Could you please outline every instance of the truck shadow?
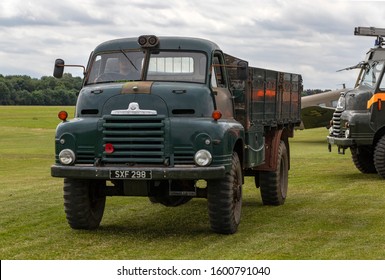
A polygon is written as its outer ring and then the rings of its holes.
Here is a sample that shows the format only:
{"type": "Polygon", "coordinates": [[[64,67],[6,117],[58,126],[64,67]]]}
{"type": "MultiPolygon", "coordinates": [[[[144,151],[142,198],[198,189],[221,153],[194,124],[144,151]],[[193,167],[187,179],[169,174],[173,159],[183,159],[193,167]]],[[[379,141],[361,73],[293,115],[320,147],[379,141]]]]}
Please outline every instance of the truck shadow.
{"type": "MultiPolygon", "coordinates": [[[[97,232],[107,235],[120,236],[140,236],[141,238],[162,239],[178,235],[182,236],[213,235],[218,235],[210,230],[209,220],[207,206],[207,201],[199,199],[191,201],[184,205],[177,207],[171,207],[157,206],[148,205],[154,208],[153,213],[145,215],[139,212],[127,211],[127,215],[115,221],[106,208],[105,218],[97,232]]],[[[244,200],[242,208],[242,216],[248,215],[248,213],[252,212],[258,215],[257,211],[262,211],[262,204],[255,200],[244,200]]],[[[241,223],[247,223],[246,217],[241,217],[241,223]]]]}

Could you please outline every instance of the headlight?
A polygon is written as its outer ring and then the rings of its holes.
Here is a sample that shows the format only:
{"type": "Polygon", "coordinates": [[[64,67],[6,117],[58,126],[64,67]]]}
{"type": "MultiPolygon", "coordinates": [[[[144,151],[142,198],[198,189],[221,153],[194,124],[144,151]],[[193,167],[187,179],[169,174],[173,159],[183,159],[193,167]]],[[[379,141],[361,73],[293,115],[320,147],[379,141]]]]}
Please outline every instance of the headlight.
{"type": "Polygon", "coordinates": [[[349,138],[350,136],[350,130],[348,129],[346,129],[345,134],[345,138],[349,138]]]}
{"type": "Polygon", "coordinates": [[[75,159],[75,154],[72,150],[68,149],[63,149],[59,154],[59,158],[60,162],[64,165],[70,165],[74,163],[76,158],[75,159]]]}
{"type": "Polygon", "coordinates": [[[206,150],[200,150],[195,154],[194,158],[194,162],[195,160],[196,165],[201,166],[209,166],[212,161],[212,156],[210,152],[206,150]]]}
{"type": "Polygon", "coordinates": [[[345,109],[345,101],[346,103],[345,98],[344,96],[341,96],[338,101],[336,108],[336,109],[343,110],[345,109]]]}

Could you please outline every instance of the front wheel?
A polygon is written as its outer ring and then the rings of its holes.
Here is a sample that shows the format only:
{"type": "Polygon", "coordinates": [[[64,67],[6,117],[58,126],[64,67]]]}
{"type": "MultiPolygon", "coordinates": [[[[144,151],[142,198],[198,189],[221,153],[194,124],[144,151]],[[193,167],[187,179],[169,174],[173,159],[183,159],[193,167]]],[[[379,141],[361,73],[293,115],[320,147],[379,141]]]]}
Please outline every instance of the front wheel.
{"type": "Polygon", "coordinates": [[[260,175],[260,189],[262,200],[264,205],[280,205],[284,204],[287,195],[288,185],[288,155],[285,143],[281,140],[278,150],[278,157],[277,168],[275,171],[261,172],[260,175]]]}
{"type": "Polygon", "coordinates": [[[374,155],[373,148],[370,146],[362,146],[358,147],[350,148],[353,162],[356,167],[360,172],[365,174],[368,173],[376,173],[376,170],[374,162],[374,155]]]}
{"type": "Polygon", "coordinates": [[[385,134],[378,142],[375,148],[374,155],[374,164],[378,174],[382,177],[385,178],[385,134]]]}
{"type": "Polygon", "coordinates": [[[64,178],[64,206],[67,220],[72,229],[85,229],[90,230],[98,228],[99,226],[104,212],[106,197],[102,190],[106,183],[94,180],[79,180],[64,178]]]}
{"type": "Polygon", "coordinates": [[[237,153],[234,152],[232,156],[232,169],[227,173],[223,179],[208,181],[208,209],[211,229],[215,232],[223,234],[231,234],[236,232],[240,222],[242,201],[242,171],[240,162],[237,153]]]}

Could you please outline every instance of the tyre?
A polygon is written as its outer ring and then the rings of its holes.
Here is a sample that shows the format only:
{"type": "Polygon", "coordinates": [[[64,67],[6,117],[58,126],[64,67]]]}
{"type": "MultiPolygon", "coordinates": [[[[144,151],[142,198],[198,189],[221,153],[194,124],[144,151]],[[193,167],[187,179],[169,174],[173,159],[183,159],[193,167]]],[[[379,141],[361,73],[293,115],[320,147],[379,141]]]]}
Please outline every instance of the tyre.
{"type": "Polygon", "coordinates": [[[71,228],[76,229],[85,229],[90,230],[98,228],[99,226],[104,212],[106,197],[103,191],[105,184],[106,183],[94,180],[79,180],[64,178],[64,206],[67,220],[71,228]]]}
{"type": "Polygon", "coordinates": [[[376,168],[374,162],[374,157],[373,148],[369,146],[362,146],[358,147],[350,148],[352,156],[352,160],[357,169],[362,173],[366,174],[369,173],[377,173],[376,168]]]}
{"type": "Polygon", "coordinates": [[[287,195],[288,187],[288,155],[285,143],[281,140],[278,150],[278,155],[277,170],[273,171],[266,171],[260,172],[260,190],[262,201],[264,205],[275,205],[275,206],[284,204],[287,195]]]}
{"type": "Polygon", "coordinates": [[[207,196],[208,202],[208,210],[211,229],[215,232],[223,234],[231,234],[236,232],[240,222],[242,201],[242,171],[240,162],[237,153],[234,152],[232,156],[232,166],[230,172],[226,174],[224,178],[219,180],[212,180],[208,182],[208,192],[207,196]]]}
{"type": "Polygon", "coordinates": [[[383,137],[377,142],[374,153],[374,164],[377,172],[381,177],[385,178],[385,136],[381,136],[383,137]]]}

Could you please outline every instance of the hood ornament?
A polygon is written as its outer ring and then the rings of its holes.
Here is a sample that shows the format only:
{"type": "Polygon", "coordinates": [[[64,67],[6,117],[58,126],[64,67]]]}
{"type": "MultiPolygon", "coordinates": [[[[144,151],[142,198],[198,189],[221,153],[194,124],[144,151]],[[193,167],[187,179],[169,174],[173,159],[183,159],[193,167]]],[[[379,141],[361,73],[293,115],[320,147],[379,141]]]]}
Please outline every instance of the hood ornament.
{"type": "Polygon", "coordinates": [[[139,104],[135,102],[130,102],[132,103],[129,103],[128,109],[124,110],[113,110],[111,111],[111,115],[157,115],[157,111],[155,110],[143,110],[139,108],[139,104]]]}

